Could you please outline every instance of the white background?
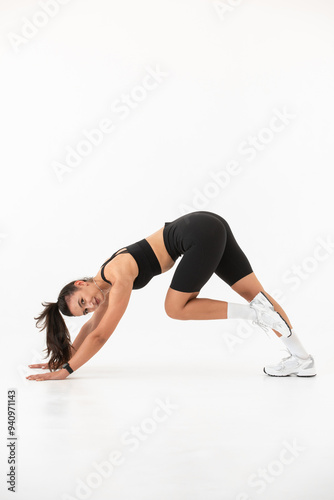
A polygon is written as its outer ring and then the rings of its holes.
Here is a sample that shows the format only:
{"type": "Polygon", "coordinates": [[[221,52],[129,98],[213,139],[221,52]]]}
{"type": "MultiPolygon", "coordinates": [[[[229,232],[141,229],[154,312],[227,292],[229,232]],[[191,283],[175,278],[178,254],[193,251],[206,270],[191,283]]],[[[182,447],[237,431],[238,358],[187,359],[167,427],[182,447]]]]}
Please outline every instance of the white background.
{"type": "MultiPolygon", "coordinates": [[[[56,301],[61,287],[75,279],[96,274],[100,266],[114,251],[147,236],[184,213],[197,210],[213,211],[226,218],[264,288],[279,299],[307,350],[315,356],[319,373],[315,380],[332,377],[333,340],[332,325],[333,225],[332,164],[334,60],[333,33],[334,6],[329,0],[231,1],[178,0],[108,1],[71,0],[60,5],[55,15],[39,15],[47,2],[2,0],[0,36],[1,75],[0,114],[2,188],[0,229],[2,349],[1,359],[7,375],[0,406],[5,417],[7,388],[16,387],[23,402],[49,397],[54,383],[36,384],[25,380],[28,364],[42,361],[46,335],[37,331],[33,317],[41,311],[41,301],[56,301]],[[78,163],[60,176],[55,170],[55,162],[64,163],[69,148],[76,148],[85,137],[83,130],[96,129],[103,118],[111,120],[115,128],[78,163]],[[231,161],[238,162],[238,172],[221,185],[213,184],[212,172],[221,173],[231,161]],[[143,93],[143,82],[149,69],[165,73],[157,87],[143,93]],[[129,96],[133,106],[125,119],[112,106],[124,96],[129,96]],[[290,117],[279,132],[268,130],[278,112],[290,117]],[[261,148],[250,158],[241,147],[256,136],[261,148]],[[330,242],[318,253],[320,241],[330,242]],[[26,28],[33,21],[42,27],[26,28]]],[[[129,367],[128,381],[152,362],[152,377],[162,363],[166,371],[188,366],[205,374],[205,366],[228,366],[237,377],[261,377],[264,363],[279,356],[280,342],[257,330],[232,348],[228,340],[236,336],[236,322],[212,321],[174,321],[165,315],[163,302],[175,268],[153,279],[144,289],[133,292],[128,310],[107,345],[75,375],[86,374],[91,383],[96,370],[106,366],[108,381],[114,378],[112,366],[129,367]]],[[[248,472],[240,473],[240,483],[225,486],[212,491],[204,473],[201,493],[190,480],[184,488],[183,482],[190,471],[183,470],[172,493],[176,499],[200,498],[213,499],[237,498],[248,472]]],[[[245,302],[215,275],[202,290],[200,297],[245,302]]],[[[28,463],[21,463],[21,489],[16,498],[38,498],[32,484],[29,491],[28,463]]],[[[146,496],[123,488],[117,498],[154,498],[160,484],[151,479],[157,490],[146,496]]],[[[80,317],[67,320],[73,339],[84,321],[80,317]]],[[[29,429],[29,413],[23,403],[18,419],[29,429]]],[[[96,493],[94,498],[107,498],[113,491],[111,483],[96,493]]],[[[70,486],[53,490],[54,499],[71,490],[70,486]]],[[[273,446],[263,460],[265,464],[277,455],[273,446]]],[[[322,499],[331,499],[324,476],[322,499]]],[[[280,498],[279,484],[270,491],[271,498],[280,498]]],[[[229,370],[225,371],[220,383],[229,384],[229,370]]],[[[7,470],[4,438],[2,469],[7,470]]],[[[183,371],[177,372],[176,383],[182,384],[183,371]]],[[[296,391],[305,380],[294,380],[296,391]]],[[[316,413],[315,420],[320,426],[321,416],[316,413]]],[[[313,461],[306,462],[302,476],[313,461]]],[[[73,378],[72,397],[76,395],[73,378]]]]}

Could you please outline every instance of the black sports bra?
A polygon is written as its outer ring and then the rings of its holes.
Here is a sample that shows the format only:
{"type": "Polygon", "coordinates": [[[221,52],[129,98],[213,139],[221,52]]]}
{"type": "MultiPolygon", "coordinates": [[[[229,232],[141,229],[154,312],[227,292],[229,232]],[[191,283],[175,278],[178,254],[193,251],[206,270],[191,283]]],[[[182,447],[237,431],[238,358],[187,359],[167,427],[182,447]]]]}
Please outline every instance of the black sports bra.
{"type": "Polygon", "coordinates": [[[135,259],[139,269],[139,273],[133,284],[133,289],[139,289],[144,287],[155,276],[162,273],[160,264],[152,248],[146,239],[143,239],[128,246],[122,252],[116,251],[101,267],[101,275],[103,280],[112,285],[110,281],[105,278],[104,269],[107,264],[117,255],[124,253],[130,253],[135,259]]]}

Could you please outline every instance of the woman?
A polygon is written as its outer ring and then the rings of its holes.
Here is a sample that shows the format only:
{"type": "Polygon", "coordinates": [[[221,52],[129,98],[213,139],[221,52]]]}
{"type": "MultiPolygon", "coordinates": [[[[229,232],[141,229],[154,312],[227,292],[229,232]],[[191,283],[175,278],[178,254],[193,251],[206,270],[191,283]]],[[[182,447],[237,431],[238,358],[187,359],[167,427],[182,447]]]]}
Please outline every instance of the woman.
{"type": "Polygon", "coordinates": [[[178,258],[182,256],[173,276],[165,301],[165,311],[169,317],[182,320],[237,319],[251,320],[267,331],[270,327],[280,337],[291,354],[275,366],[266,366],[263,370],[270,376],[287,376],[293,374],[300,376],[316,376],[313,357],[306,352],[293,329],[287,316],[278,303],[265,291],[255,275],[247,258],[237,243],[227,222],[220,215],[205,211],[197,211],[165,223],[163,227],[148,237],[115,252],[101,267],[96,276],[71,282],[62,289],[56,303],[43,303],[44,310],[36,319],[36,325],[47,332],[47,354],[51,355],[49,363],[30,365],[31,368],[49,368],[50,372],[46,374],[31,375],[25,378],[33,380],[63,379],[79,368],[98,352],[112,334],[127,308],[132,290],[142,288],[155,276],[171,269],[178,258]],[[214,272],[242,297],[250,304],[238,304],[205,298],[197,298],[201,289],[214,272]],[[82,327],[72,345],[68,330],[60,312],[67,316],[77,316],[95,313],[82,327]]]}

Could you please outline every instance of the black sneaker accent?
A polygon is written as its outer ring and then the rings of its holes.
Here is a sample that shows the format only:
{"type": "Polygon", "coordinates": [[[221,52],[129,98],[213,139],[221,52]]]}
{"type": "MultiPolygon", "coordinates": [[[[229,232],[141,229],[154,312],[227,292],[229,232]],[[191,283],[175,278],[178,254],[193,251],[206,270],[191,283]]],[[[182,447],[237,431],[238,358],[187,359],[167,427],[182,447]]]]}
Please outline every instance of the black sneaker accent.
{"type": "Polygon", "coordinates": [[[278,311],[276,311],[273,304],[272,303],[265,294],[261,291],[260,293],[266,298],[273,307],[275,312],[277,312],[277,313],[284,322],[290,331],[290,335],[287,337],[285,338],[289,338],[292,334],[291,328],[289,326],[286,321],[281,315],[278,311]]]}
{"type": "Polygon", "coordinates": [[[261,291],[260,293],[268,300],[270,304],[274,307],[274,306],[265,294],[261,291]]]}

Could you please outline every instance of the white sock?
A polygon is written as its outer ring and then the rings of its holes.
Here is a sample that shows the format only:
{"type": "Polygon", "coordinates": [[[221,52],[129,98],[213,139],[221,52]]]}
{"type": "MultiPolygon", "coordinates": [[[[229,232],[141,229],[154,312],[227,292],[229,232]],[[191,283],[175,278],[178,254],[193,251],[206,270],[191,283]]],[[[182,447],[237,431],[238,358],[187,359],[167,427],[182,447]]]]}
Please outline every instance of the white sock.
{"type": "Polygon", "coordinates": [[[255,320],[257,317],[256,312],[247,304],[241,304],[227,302],[227,318],[230,319],[236,319],[255,320]]]}
{"type": "Polygon", "coordinates": [[[291,335],[287,338],[282,336],[280,338],[285,345],[288,349],[290,353],[304,359],[308,358],[309,355],[302,345],[296,334],[294,330],[292,328],[292,335],[291,335]]]}

